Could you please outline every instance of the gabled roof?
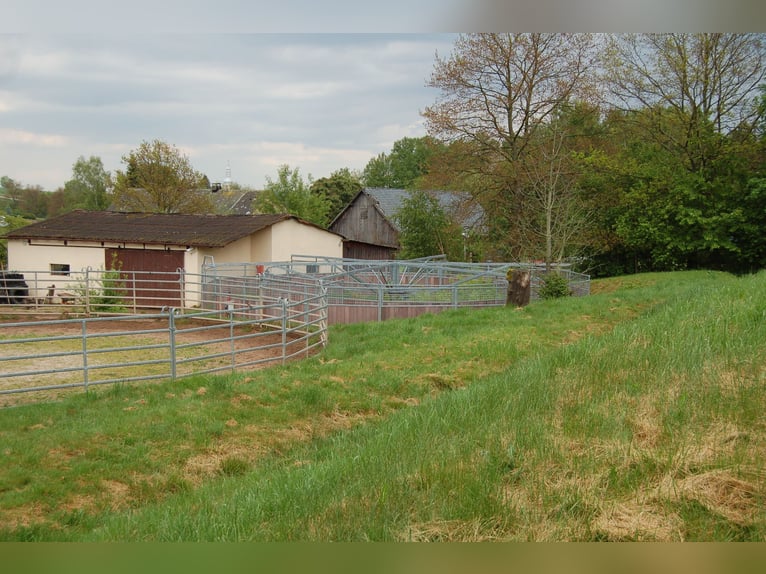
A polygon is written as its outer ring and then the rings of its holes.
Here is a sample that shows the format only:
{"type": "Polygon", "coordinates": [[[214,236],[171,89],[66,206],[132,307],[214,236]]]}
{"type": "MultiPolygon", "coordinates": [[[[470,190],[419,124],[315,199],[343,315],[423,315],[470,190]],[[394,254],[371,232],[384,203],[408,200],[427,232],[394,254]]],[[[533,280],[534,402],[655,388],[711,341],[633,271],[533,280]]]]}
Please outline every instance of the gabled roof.
{"type": "MultiPolygon", "coordinates": [[[[441,207],[448,213],[456,216],[464,229],[472,229],[481,224],[484,213],[481,207],[468,193],[434,190],[426,192],[435,196],[441,207]]],[[[394,227],[398,229],[394,217],[401,207],[405,199],[409,197],[410,192],[406,189],[384,188],[366,188],[359,192],[334,220],[338,220],[341,216],[356,200],[362,194],[366,194],[374,200],[378,209],[394,227]]]]}
{"type": "Polygon", "coordinates": [[[225,191],[221,191],[211,195],[213,201],[216,207],[216,213],[223,214],[230,214],[249,215],[253,213],[252,204],[258,192],[252,191],[243,191],[239,190],[233,191],[225,191]]]}
{"type": "Polygon", "coordinates": [[[96,212],[77,210],[72,212],[11,231],[5,236],[9,239],[35,239],[131,243],[162,245],[176,245],[194,247],[223,247],[237,240],[282,221],[292,219],[319,229],[326,230],[288,214],[238,215],[201,215],[133,213],[106,211],[96,212]]]}

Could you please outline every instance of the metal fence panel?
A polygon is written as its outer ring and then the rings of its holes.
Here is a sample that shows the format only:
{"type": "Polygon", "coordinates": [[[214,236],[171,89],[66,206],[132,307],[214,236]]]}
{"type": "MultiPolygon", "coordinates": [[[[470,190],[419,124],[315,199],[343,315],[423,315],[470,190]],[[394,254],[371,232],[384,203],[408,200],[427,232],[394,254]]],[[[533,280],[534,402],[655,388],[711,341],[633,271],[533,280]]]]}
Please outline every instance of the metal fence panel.
{"type": "Polygon", "coordinates": [[[327,344],[327,307],[319,302],[281,300],[258,306],[250,304],[218,310],[190,313],[173,307],[158,313],[40,321],[19,321],[0,324],[0,396],[37,391],[56,391],[122,382],[147,381],[158,379],[170,380],[197,374],[237,370],[278,362],[282,363],[294,357],[305,356],[327,344]]]}
{"type": "MultiPolygon", "coordinates": [[[[0,324],[0,395],[37,390],[48,390],[131,381],[173,378],[195,374],[240,369],[306,355],[327,343],[328,324],[410,317],[461,307],[505,306],[508,286],[507,272],[520,267],[531,272],[532,299],[536,299],[547,269],[541,266],[506,263],[457,263],[438,258],[404,261],[368,261],[300,256],[289,262],[221,264],[205,264],[200,275],[178,269],[175,273],[121,272],[87,269],[52,278],[50,272],[22,272],[30,290],[26,301],[0,305],[2,315],[55,315],[80,318],[0,324]],[[153,318],[165,323],[151,329],[119,329],[119,320],[149,320],[153,318]],[[55,329],[69,324],[71,331],[60,335],[13,335],[33,327],[55,329]],[[94,327],[107,320],[116,325],[110,332],[94,327]],[[179,301],[178,307],[157,304],[164,301],[179,301]],[[277,341],[268,335],[278,333],[277,341]]],[[[573,296],[589,295],[590,278],[561,265],[553,270],[565,276],[573,296]]]]}

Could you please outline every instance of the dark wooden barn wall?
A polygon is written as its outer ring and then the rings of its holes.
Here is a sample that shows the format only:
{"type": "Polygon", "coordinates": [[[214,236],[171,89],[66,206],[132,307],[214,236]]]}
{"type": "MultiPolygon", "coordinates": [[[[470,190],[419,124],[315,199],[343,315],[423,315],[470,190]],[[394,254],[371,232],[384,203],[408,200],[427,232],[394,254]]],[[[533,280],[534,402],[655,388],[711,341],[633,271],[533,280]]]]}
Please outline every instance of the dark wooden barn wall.
{"type": "Polygon", "coordinates": [[[398,233],[393,226],[374,205],[373,200],[366,195],[362,194],[345,211],[338,220],[333,223],[331,230],[352,241],[393,248],[398,247],[399,243],[398,233]]]}
{"type": "Polygon", "coordinates": [[[380,260],[390,260],[395,259],[396,249],[387,246],[375,245],[353,241],[345,241],[343,249],[343,257],[351,259],[380,260]]]}

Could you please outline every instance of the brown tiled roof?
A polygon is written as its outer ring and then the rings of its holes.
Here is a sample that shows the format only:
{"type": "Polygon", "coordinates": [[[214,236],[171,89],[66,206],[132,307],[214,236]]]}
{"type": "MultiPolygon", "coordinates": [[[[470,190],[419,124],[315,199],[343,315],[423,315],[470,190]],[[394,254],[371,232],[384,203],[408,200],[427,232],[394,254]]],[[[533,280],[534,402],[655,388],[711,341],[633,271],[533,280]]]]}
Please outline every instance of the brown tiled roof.
{"type": "Polygon", "coordinates": [[[240,215],[200,215],[131,213],[105,211],[95,212],[77,210],[60,216],[26,226],[10,232],[5,236],[9,239],[32,239],[98,241],[206,247],[221,247],[287,219],[293,219],[306,223],[296,217],[286,214],[240,215]]]}

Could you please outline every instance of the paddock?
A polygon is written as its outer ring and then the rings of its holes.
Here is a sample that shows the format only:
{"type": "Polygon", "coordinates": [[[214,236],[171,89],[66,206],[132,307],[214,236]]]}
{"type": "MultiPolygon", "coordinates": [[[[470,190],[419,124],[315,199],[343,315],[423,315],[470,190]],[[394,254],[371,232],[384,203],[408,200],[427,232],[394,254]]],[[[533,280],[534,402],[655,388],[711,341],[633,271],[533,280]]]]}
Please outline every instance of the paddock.
{"type": "Polygon", "coordinates": [[[15,320],[0,324],[0,406],[9,406],[35,400],[53,399],[72,390],[87,391],[94,386],[139,381],[158,382],[211,373],[230,373],[285,363],[293,359],[307,357],[326,345],[326,322],[320,317],[310,323],[298,322],[307,318],[306,313],[296,311],[285,301],[264,308],[244,307],[182,315],[176,308],[153,314],[52,320],[15,320]]]}

